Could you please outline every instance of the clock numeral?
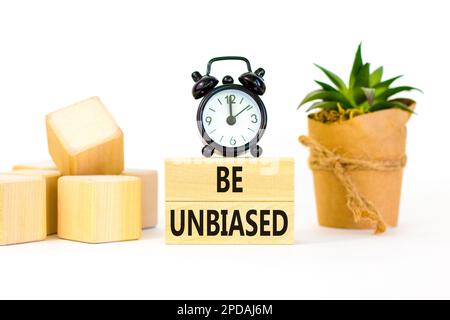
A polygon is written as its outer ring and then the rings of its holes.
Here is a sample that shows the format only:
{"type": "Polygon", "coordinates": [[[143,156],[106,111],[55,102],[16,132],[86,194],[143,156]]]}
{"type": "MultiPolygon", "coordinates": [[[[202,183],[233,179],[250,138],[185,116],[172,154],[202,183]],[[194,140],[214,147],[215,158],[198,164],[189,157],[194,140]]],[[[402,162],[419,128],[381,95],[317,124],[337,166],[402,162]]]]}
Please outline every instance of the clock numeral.
{"type": "Polygon", "coordinates": [[[258,122],[258,118],[256,114],[252,114],[251,119],[252,117],[252,123],[257,123],[258,122]]]}
{"type": "Polygon", "coordinates": [[[234,95],[229,95],[225,97],[225,98],[227,102],[227,104],[235,104],[236,96],[234,95]]]}
{"type": "Polygon", "coordinates": [[[212,119],[209,115],[208,117],[206,117],[205,121],[209,124],[207,125],[211,125],[212,121],[212,119]]]}
{"type": "Polygon", "coordinates": [[[235,144],[236,146],[237,141],[233,138],[235,137],[231,137],[230,142],[230,144],[234,146],[235,144]]]}

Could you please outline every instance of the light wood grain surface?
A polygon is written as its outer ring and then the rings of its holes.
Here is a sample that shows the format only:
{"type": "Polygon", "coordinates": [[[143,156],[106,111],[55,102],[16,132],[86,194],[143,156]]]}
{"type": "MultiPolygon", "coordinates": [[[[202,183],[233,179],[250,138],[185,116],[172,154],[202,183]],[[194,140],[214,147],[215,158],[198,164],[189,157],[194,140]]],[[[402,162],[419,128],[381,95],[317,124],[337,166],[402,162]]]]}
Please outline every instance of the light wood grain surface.
{"type": "Polygon", "coordinates": [[[52,235],[57,233],[57,206],[58,192],[57,194],[58,186],[58,180],[62,175],[56,170],[16,170],[10,173],[10,174],[26,176],[35,176],[43,178],[46,184],[46,200],[47,222],[47,235],[52,235]]]}
{"type": "Polygon", "coordinates": [[[123,133],[99,98],[94,97],[47,115],[46,120],[48,143],[49,152],[61,173],[65,175],[120,174],[124,168],[124,154],[123,133]]]}
{"type": "Polygon", "coordinates": [[[166,174],[166,201],[293,201],[294,197],[294,160],[289,158],[262,158],[258,159],[246,158],[218,158],[213,159],[191,158],[182,158],[180,159],[168,159],[165,164],[166,174]],[[217,166],[222,166],[226,167],[231,171],[233,167],[242,167],[242,172],[238,174],[242,177],[242,183],[238,184],[243,187],[244,193],[234,193],[230,192],[222,193],[218,193],[216,188],[217,180],[217,166]]]}
{"type": "Polygon", "coordinates": [[[13,166],[12,170],[58,170],[57,166],[56,165],[53,161],[49,160],[48,161],[44,161],[25,163],[20,163],[13,166]]]}
{"type": "MultiPolygon", "coordinates": [[[[168,224],[166,227],[166,244],[272,244],[276,245],[283,244],[294,244],[294,202],[266,202],[260,203],[238,202],[166,202],[166,220],[168,224]],[[273,236],[274,221],[273,210],[280,210],[284,212],[288,219],[288,227],[285,233],[280,236],[273,236]],[[220,226],[221,234],[213,236],[208,236],[206,231],[207,229],[208,210],[213,210],[219,212],[219,218],[217,222],[220,226]],[[189,235],[188,211],[193,213],[198,222],[202,221],[204,234],[200,235],[195,226],[196,225],[192,225],[192,235],[189,235]],[[184,233],[180,236],[175,236],[171,229],[170,223],[172,209],[175,213],[174,226],[179,232],[182,221],[180,220],[184,217],[184,233]],[[230,234],[230,226],[233,224],[241,225],[245,233],[244,235],[239,231],[235,231],[230,234]],[[247,217],[249,210],[256,210],[256,214],[252,214],[249,218],[255,223],[254,227],[250,225],[247,217]],[[256,225],[257,234],[250,236],[245,235],[247,231],[252,232],[255,230],[256,225]],[[261,222],[261,209],[265,212],[264,219],[264,223],[261,222]],[[271,235],[261,235],[263,230],[271,235]],[[239,218],[233,216],[235,212],[239,214],[239,218]],[[224,230],[228,235],[221,235],[224,230]],[[185,210],[183,215],[180,210],[185,210]],[[225,219],[223,214],[226,210],[225,219]],[[198,219],[202,215],[203,219],[198,219]],[[240,219],[241,223],[235,219],[240,219]],[[222,228],[225,223],[226,227],[222,228]]],[[[279,231],[283,224],[282,220],[278,215],[277,223],[279,231]]],[[[211,219],[215,218],[211,215],[211,219]]]]}
{"type": "Polygon", "coordinates": [[[104,243],[140,239],[142,230],[141,211],[141,182],[139,178],[124,176],[67,176],[59,179],[58,188],[58,236],[64,239],[90,243],[104,243]]]}
{"type": "Polygon", "coordinates": [[[201,159],[168,159],[165,164],[166,170],[166,243],[171,244],[292,244],[294,240],[294,160],[289,158],[262,158],[258,159],[248,158],[223,158],[201,159]],[[220,212],[220,223],[224,223],[224,219],[228,219],[225,224],[225,230],[234,222],[243,221],[242,227],[244,230],[255,227],[260,231],[265,228],[273,227],[273,212],[285,214],[287,221],[287,228],[283,234],[279,235],[258,234],[235,232],[231,234],[223,234],[213,235],[199,232],[189,233],[198,224],[203,224],[203,228],[211,227],[211,222],[208,218],[209,210],[220,212]],[[218,167],[226,168],[230,189],[226,191],[218,189],[218,167]],[[239,190],[233,190],[233,168],[239,168],[236,172],[236,186],[239,190]],[[253,222],[247,219],[249,210],[255,210],[250,218],[253,222]],[[182,234],[177,234],[176,228],[183,230],[182,234]],[[182,223],[186,224],[185,229],[181,229],[182,223]],[[189,227],[189,222],[197,221],[189,227]],[[266,216],[268,209],[270,214],[266,216]]]}
{"type": "Polygon", "coordinates": [[[144,229],[156,227],[158,220],[158,174],[156,170],[131,169],[127,169],[121,174],[127,176],[132,176],[137,177],[141,179],[142,187],[142,223],[144,229]]]}
{"type": "Polygon", "coordinates": [[[12,175],[0,175],[0,245],[7,245],[31,242],[43,240],[47,237],[46,212],[46,187],[44,179],[39,177],[12,175]]]}

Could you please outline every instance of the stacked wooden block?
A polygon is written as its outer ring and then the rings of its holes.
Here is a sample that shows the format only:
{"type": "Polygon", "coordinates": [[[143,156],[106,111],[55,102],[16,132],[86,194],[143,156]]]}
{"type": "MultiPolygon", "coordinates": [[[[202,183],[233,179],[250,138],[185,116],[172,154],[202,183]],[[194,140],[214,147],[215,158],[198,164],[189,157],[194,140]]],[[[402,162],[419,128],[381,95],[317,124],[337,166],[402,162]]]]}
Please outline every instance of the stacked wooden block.
{"type": "Polygon", "coordinates": [[[256,159],[242,158],[187,159],[167,159],[165,164],[166,190],[166,244],[294,244],[294,213],[295,209],[294,200],[294,160],[290,158],[260,158],[256,159]]]}
{"type": "Polygon", "coordinates": [[[0,175],[0,245],[5,245],[43,240],[47,235],[46,220],[46,188],[44,180],[38,177],[21,176],[11,175],[0,175]]]}
{"type": "Polygon", "coordinates": [[[16,165],[11,173],[0,175],[0,245],[12,244],[43,240],[47,235],[57,233],[60,238],[90,243],[99,243],[140,239],[142,229],[157,226],[157,172],[150,170],[124,170],[124,152],[123,133],[98,97],[94,97],[50,114],[46,118],[49,152],[55,164],[43,163],[27,165],[16,165]]]}

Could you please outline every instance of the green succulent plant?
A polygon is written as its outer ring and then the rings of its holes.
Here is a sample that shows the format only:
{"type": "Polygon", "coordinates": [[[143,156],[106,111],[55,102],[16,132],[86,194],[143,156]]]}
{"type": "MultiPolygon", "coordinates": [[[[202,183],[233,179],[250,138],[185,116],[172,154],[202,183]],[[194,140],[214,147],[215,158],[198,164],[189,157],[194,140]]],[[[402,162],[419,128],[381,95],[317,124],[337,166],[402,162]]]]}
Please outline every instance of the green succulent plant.
{"type": "Polygon", "coordinates": [[[401,100],[397,99],[393,99],[393,96],[405,91],[420,90],[409,86],[405,86],[391,87],[394,82],[403,76],[398,76],[387,80],[383,80],[383,67],[380,67],[371,73],[370,63],[364,63],[362,57],[362,45],[360,44],[357,51],[351,72],[348,85],[338,76],[332,72],[316,64],[317,67],[322,70],[333,84],[332,85],[319,81],[314,81],[322,88],[308,94],[300,104],[299,108],[308,103],[314,102],[307,111],[317,110],[334,112],[340,114],[350,114],[350,118],[355,115],[378,111],[387,109],[396,108],[409,112],[414,112],[411,108],[401,100]]]}

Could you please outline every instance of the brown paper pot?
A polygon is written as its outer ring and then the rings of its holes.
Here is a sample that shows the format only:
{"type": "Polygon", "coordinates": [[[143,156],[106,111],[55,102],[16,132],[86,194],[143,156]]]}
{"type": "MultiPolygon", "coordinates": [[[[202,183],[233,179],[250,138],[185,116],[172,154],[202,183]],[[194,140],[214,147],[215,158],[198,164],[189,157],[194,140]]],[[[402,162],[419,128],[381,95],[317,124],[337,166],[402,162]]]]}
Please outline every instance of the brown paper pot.
{"type": "MultiPolygon", "coordinates": [[[[406,148],[406,138],[407,134],[406,125],[411,115],[404,111],[397,109],[389,109],[356,117],[351,120],[330,124],[324,124],[309,118],[309,136],[325,147],[340,155],[348,158],[370,160],[397,160],[405,156],[406,148]]],[[[340,181],[336,177],[332,171],[314,171],[314,180],[319,224],[328,227],[354,229],[371,229],[375,227],[371,221],[362,219],[359,223],[355,222],[352,212],[348,209],[346,201],[346,192],[340,181]]],[[[397,226],[398,222],[400,201],[402,185],[403,168],[392,171],[348,171],[359,192],[372,202],[383,217],[387,225],[392,227],[397,226]]],[[[411,107],[415,108],[415,103],[409,100],[405,100],[411,107]]]]}

